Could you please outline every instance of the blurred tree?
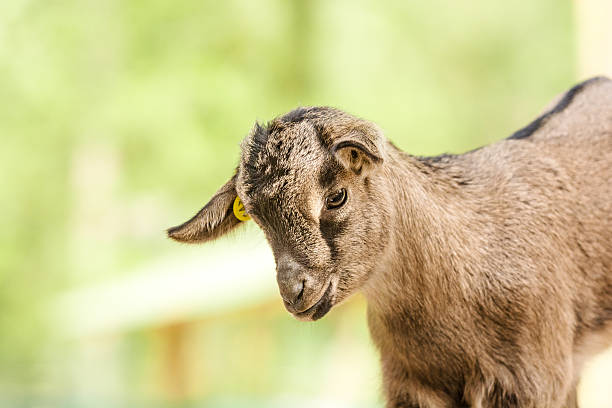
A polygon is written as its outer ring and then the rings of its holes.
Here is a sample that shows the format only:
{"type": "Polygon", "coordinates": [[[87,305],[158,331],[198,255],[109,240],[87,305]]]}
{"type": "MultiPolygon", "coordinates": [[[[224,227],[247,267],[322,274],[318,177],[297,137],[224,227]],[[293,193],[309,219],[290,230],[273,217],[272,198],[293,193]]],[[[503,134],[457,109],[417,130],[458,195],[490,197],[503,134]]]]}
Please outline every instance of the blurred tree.
{"type": "MultiPolygon", "coordinates": [[[[12,0],[0,2],[0,199],[2,211],[0,246],[0,394],[36,394],[74,350],[55,342],[59,329],[45,325],[54,297],[62,290],[105,280],[128,273],[143,262],[182,250],[164,240],[163,230],[205,202],[233,171],[239,157],[239,142],[257,119],[264,121],[300,105],[322,104],[340,107],[379,123],[394,142],[414,154],[460,152],[506,136],[533,118],[552,96],[569,87],[574,80],[573,26],[570,1],[494,2],[486,0],[421,2],[358,0],[319,1],[283,0],[175,1],[12,0]]],[[[298,374],[316,377],[305,335],[318,336],[312,347],[330,347],[333,319],[322,323],[320,332],[292,324],[283,317],[268,323],[283,340],[277,357],[278,374],[252,380],[253,371],[240,371],[243,383],[272,394],[274,381],[309,393],[316,386],[298,381],[298,374]],[[305,355],[291,354],[296,343],[305,355]],[[291,360],[293,371],[281,364],[291,360]]],[[[120,357],[128,365],[138,358],[147,370],[160,355],[153,346],[142,356],[135,345],[120,357]]],[[[236,386],[232,378],[223,377],[210,384],[206,395],[220,395],[236,386]]],[[[224,341],[203,335],[202,347],[224,347],[224,341]]],[[[234,334],[245,329],[243,319],[220,328],[234,334]]],[[[247,355],[251,350],[234,343],[238,355],[247,355]]],[[[69,396],[74,390],[58,386],[56,393],[69,396]]],[[[132,368],[143,382],[149,381],[142,371],[132,368]]],[[[246,367],[236,360],[234,373],[246,367]]]]}

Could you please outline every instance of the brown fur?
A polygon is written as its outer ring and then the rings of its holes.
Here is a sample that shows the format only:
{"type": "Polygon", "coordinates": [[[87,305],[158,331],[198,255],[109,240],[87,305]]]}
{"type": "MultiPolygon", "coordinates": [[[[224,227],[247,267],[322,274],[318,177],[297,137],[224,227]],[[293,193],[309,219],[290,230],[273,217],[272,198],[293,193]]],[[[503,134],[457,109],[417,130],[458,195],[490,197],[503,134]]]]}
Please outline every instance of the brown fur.
{"type": "Polygon", "coordinates": [[[186,242],[211,240],[237,225],[230,207],[237,193],[251,216],[265,232],[276,258],[279,287],[288,310],[302,320],[316,320],[356,290],[361,290],[368,300],[368,321],[373,339],[380,351],[387,407],[551,407],[576,406],[575,388],[584,362],[610,344],[612,336],[612,81],[599,78],[580,84],[564,95],[548,112],[510,138],[465,154],[423,158],[407,155],[388,143],[375,125],[332,108],[300,108],[263,126],[257,125],[243,143],[241,163],[235,176],[195,218],[169,231],[171,238],[186,242]],[[343,188],[348,192],[345,205],[328,210],[325,199],[343,188]]]}

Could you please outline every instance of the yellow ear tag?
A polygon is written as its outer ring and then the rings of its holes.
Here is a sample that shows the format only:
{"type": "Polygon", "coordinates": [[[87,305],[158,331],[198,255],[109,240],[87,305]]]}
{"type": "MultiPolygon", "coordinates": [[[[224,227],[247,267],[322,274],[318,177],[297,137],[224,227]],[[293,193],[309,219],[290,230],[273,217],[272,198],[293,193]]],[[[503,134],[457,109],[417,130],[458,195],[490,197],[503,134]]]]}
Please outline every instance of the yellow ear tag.
{"type": "Polygon", "coordinates": [[[238,196],[237,196],[234,201],[233,206],[233,212],[236,218],[241,221],[247,221],[251,219],[251,218],[246,212],[244,205],[238,196]]]}

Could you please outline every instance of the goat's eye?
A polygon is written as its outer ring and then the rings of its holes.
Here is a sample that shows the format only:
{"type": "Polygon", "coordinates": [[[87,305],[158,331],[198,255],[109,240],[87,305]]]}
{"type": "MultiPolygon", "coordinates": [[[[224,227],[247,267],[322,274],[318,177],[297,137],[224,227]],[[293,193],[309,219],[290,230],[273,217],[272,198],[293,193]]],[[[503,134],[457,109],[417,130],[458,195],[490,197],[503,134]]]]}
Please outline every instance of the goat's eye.
{"type": "Polygon", "coordinates": [[[327,209],[333,209],[338,208],[345,204],[347,197],[346,190],[343,188],[339,190],[326,197],[326,205],[327,209]]]}

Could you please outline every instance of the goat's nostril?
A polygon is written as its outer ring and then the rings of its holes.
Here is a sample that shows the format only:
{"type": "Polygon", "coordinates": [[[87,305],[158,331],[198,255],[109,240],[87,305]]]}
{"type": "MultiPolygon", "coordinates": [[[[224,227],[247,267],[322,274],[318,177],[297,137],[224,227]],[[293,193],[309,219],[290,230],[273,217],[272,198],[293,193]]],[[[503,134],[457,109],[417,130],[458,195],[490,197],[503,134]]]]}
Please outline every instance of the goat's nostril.
{"type": "Polygon", "coordinates": [[[302,299],[304,292],[305,284],[305,280],[303,280],[298,284],[297,293],[298,293],[293,303],[295,304],[299,303],[302,299]]]}
{"type": "Polygon", "coordinates": [[[285,300],[292,305],[297,306],[302,298],[304,290],[304,281],[298,281],[293,284],[291,288],[291,292],[287,294],[289,295],[289,298],[285,300]]]}
{"type": "Polygon", "coordinates": [[[281,255],[277,260],[277,279],[281,295],[286,305],[293,309],[299,309],[304,297],[307,292],[307,281],[304,268],[293,259],[285,255],[281,255]]]}
{"type": "Polygon", "coordinates": [[[286,284],[281,286],[281,295],[286,304],[294,307],[298,307],[303,298],[305,287],[305,280],[300,280],[290,284],[286,284]]]}

